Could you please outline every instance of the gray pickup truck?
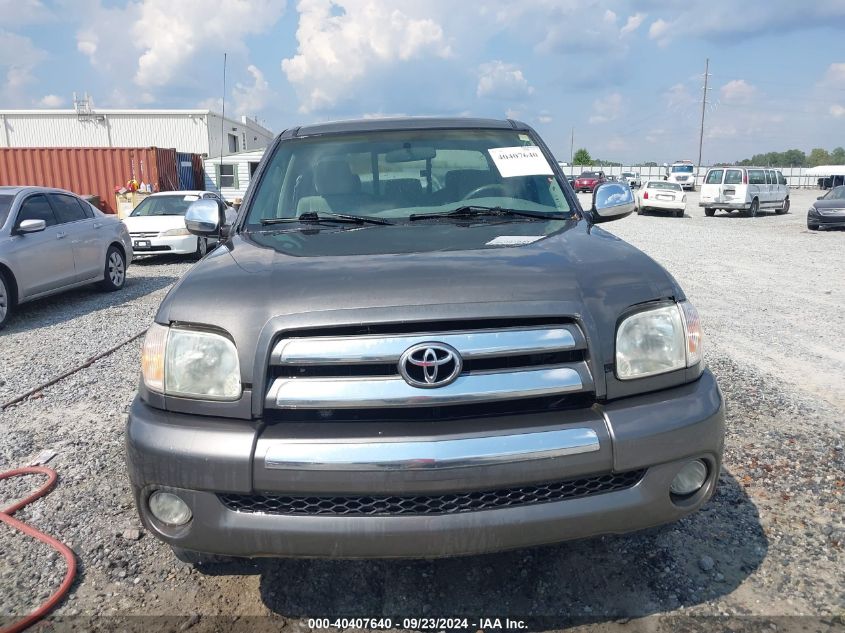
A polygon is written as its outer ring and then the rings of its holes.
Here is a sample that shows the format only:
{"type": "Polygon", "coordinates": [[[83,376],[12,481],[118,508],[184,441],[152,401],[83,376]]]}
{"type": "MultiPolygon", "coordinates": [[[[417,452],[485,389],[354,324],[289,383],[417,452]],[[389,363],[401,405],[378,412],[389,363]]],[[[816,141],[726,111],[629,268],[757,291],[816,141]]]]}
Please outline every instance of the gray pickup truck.
{"type": "Polygon", "coordinates": [[[411,118],[318,124],[286,130],[265,153],[234,224],[225,226],[224,210],[212,200],[195,201],[185,217],[189,230],[201,236],[222,236],[220,245],[193,267],[166,296],[143,343],[141,385],[126,422],[128,470],[141,519],[150,532],[171,546],[181,559],[197,562],[219,555],[245,557],[435,557],[505,550],[601,534],[627,532],[677,520],[701,507],[715,491],[725,441],[723,398],[703,359],[699,316],[671,275],[646,255],[596,225],[631,214],[635,202],[627,185],[607,182],[596,188],[591,209],[582,209],[547,147],[531,127],[516,121],[411,118]]]}

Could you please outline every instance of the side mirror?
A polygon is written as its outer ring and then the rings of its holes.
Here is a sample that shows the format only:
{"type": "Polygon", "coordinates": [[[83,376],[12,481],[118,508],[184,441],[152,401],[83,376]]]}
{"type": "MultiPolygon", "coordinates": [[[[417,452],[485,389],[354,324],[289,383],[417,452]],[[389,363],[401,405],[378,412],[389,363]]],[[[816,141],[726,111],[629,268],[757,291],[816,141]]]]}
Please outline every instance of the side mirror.
{"type": "Polygon", "coordinates": [[[635,201],[631,189],[626,185],[613,182],[606,182],[595,188],[593,195],[593,202],[591,212],[594,224],[620,219],[629,215],[635,210],[635,201]]]}
{"type": "Polygon", "coordinates": [[[186,227],[190,233],[201,236],[218,235],[225,222],[225,215],[222,208],[222,204],[212,199],[201,199],[194,202],[189,206],[185,216],[185,221],[186,227]]]}
{"type": "Polygon", "coordinates": [[[42,219],[28,219],[21,221],[16,230],[19,233],[23,234],[40,232],[46,230],[46,221],[42,219]]]}

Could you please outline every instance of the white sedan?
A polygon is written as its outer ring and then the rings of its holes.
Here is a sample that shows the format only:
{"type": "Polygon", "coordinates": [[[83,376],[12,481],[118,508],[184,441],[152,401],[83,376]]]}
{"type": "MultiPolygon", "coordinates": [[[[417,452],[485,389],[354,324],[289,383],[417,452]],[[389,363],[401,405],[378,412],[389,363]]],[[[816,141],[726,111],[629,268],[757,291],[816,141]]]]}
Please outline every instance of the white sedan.
{"type": "Polygon", "coordinates": [[[679,184],[660,180],[646,181],[644,187],[637,192],[637,213],[641,215],[647,211],[654,211],[669,212],[678,217],[683,217],[686,207],[686,195],[679,184]]]}
{"type": "MultiPolygon", "coordinates": [[[[143,200],[123,221],[127,226],[136,255],[175,254],[186,254],[201,257],[205,255],[209,246],[209,238],[200,238],[188,232],[184,217],[188,208],[193,202],[202,198],[210,198],[223,202],[222,198],[214,192],[202,191],[172,191],[152,194],[143,200]]],[[[212,240],[212,247],[216,245],[216,241],[212,240]]]]}

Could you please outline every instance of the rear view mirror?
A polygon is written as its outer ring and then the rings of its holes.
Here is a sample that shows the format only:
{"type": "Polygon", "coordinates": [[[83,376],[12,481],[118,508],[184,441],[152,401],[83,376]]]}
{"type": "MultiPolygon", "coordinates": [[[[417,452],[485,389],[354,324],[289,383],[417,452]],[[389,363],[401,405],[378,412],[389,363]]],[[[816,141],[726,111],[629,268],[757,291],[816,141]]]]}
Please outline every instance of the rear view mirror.
{"type": "Polygon", "coordinates": [[[432,147],[403,147],[405,148],[390,151],[385,154],[385,161],[388,163],[394,163],[409,162],[434,159],[436,155],[436,150],[432,147]]]}
{"type": "Polygon", "coordinates": [[[614,182],[606,182],[595,188],[593,196],[593,203],[591,211],[594,223],[598,223],[620,219],[629,215],[635,210],[635,203],[633,194],[630,188],[626,185],[614,182]]]}
{"type": "Polygon", "coordinates": [[[46,229],[46,222],[42,219],[28,219],[21,221],[17,228],[17,232],[22,234],[29,233],[33,233],[43,231],[46,229]]]}

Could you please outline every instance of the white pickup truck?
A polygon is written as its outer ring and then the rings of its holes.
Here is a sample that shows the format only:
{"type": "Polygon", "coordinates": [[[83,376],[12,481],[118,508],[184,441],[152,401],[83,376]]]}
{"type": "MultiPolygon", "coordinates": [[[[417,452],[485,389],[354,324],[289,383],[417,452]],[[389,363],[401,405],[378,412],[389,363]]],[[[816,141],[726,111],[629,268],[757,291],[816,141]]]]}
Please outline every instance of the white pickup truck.
{"type": "Polygon", "coordinates": [[[742,210],[746,216],[756,217],[762,209],[772,209],[778,214],[787,213],[790,205],[789,188],[783,175],[778,169],[743,167],[736,167],[715,167],[708,170],[701,188],[699,206],[704,208],[705,216],[713,216],[718,209],[727,211],[742,210]]]}

